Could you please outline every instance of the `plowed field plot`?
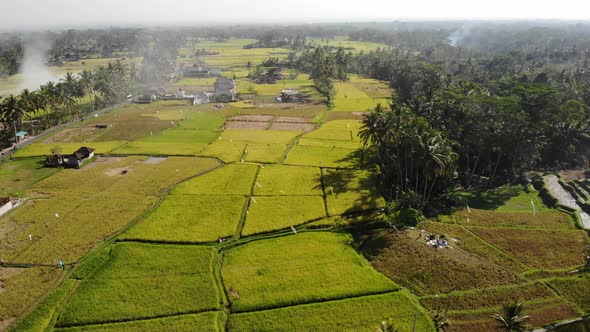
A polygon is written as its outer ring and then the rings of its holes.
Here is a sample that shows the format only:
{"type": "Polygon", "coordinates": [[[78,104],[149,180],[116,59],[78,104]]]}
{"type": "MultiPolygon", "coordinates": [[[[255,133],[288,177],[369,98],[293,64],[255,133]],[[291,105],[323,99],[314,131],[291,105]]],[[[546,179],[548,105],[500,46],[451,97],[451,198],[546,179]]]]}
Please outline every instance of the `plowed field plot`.
{"type": "Polygon", "coordinates": [[[222,269],[222,274],[227,294],[231,302],[231,312],[253,310],[342,298],[353,296],[375,294],[397,290],[398,286],[387,278],[374,270],[350,245],[350,237],[344,234],[326,233],[304,233],[296,235],[253,242],[231,249],[224,253],[224,263],[222,269]]]}
{"type": "Polygon", "coordinates": [[[293,131],[310,132],[316,129],[316,124],[304,123],[282,122],[273,122],[270,127],[271,130],[288,130],[293,131]]]}
{"type": "Polygon", "coordinates": [[[214,249],[199,247],[174,246],[122,243],[103,249],[110,252],[104,262],[99,262],[97,270],[83,281],[66,306],[57,323],[57,327],[95,323],[114,322],[125,320],[161,317],[161,316],[218,309],[220,304],[211,269],[211,263],[214,253],[214,249]]]}
{"type": "Polygon", "coordinates": [[[253,130],[268,130],[271,124],[270,122],[266,122],[244,121],[227,121],[225,125],[225,129],[232,129],[253,130]]]}
{"type": "Polygon", "coordinates": [[[319,219],[325,217],[324,201],[322,196],[262,196],[251,198],[250,204],[242,234],[244,236],[278,230],[300,225],[310,221],[319,219]]]}
{"type": "Polygon", "coordinates": [[[169,195],[159,207],[145,220],[131,229],[121,237],[125,239],[132,239],[171,242],[212,242],[222,237],[233,236],[241,219],[246,200],[243,196],[191,195],[169,195]]]}
{"type": "Polygon", "coordinates": [[[381,322],[390,318],[394,320],[396,328],[402,331],[411,331],[415,322],[416,331],[435,331],[426,312],[416,310],[416,304],[402,292],[386,294],[362,297],[318,303],[247,313],[231,314],[229,320],[229,329],[237,331],[282,331],[286,330],[305,331],[375,331],[381,322]]]}

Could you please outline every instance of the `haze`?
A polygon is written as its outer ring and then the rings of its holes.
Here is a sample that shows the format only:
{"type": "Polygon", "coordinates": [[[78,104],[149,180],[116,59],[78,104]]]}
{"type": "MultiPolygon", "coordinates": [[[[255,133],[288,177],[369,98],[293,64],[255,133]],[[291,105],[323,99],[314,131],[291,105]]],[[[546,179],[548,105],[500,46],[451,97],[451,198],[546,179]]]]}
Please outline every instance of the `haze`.
{"type": "Polygon", "coordinates": [[[438,1],[434,0],[410,2],[406,1],[378,0],[354,1],[350,0],[334,1],[300,0],[296,2],[269,0],[246,1],[230,0],[203,1],[187,0],[166,1],[162,0],[55,0],[51,1],[33,0],[3,1],[0,13],[0,29],[7,30],[29,28],[143,24],[182,24],[272,22],[308,22],[407,19],[550,19],[583,20],[590,19],[588,12],[590,6],[586,0],[563,0],[558,3],[545,0],[539,1],[525,0],[521,1],[503,0],[480,2],[461,0],[438,1]]]}

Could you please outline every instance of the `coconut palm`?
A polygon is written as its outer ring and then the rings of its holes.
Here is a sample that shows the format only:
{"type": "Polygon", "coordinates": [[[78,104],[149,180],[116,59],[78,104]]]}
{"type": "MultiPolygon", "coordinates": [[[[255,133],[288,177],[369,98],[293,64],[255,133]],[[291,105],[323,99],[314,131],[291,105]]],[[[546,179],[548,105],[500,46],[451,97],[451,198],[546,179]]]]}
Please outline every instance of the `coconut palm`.
{"type": "Polygon", "coordinates": [[[528,324],[525,322],[531,317],[527,316],[523,316],[524,307],[521,303],[513,302],[503,306],[502,314],[497,313],[492,316],[496,321],[501,322],[497,329],[507,332],[522,332],[528,330],[528,324]]]}

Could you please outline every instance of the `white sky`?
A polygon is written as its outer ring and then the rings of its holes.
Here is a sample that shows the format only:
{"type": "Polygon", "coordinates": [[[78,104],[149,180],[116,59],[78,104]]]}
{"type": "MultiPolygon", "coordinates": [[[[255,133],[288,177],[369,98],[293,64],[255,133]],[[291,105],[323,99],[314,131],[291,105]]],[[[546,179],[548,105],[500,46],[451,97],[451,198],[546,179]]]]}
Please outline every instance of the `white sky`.
{"type": "Polygon", "coordinates": [[[470,0],[298,0],[130,0],[0,0],[0,29],[6,30],[29,28],[85,26],[96,25],[154,24],[182,24],[262,22],[313,22],[336,21],[357,21],[403,19],[492,19],[496,18],[521,19],[559,19],[590,20],[590,0],[488,0],[484,1],[470,0]]]}

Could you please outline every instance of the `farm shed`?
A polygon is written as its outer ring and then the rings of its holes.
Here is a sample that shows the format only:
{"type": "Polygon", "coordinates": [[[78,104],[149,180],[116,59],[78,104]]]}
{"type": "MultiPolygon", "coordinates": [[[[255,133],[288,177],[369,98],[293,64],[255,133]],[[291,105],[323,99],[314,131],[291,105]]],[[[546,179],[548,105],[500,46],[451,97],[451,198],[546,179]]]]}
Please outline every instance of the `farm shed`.
{"type": "Polygon", "coordinates": [[[52,166],[75,167],[79,167],[86,161],[94,157],[94,153],[95,149],[87,147],[81,147],[72,154],[70,155],[63,155],[56,153],[54,155],[47,157],[46,162],[45,162],[47,166],[52,166]]]}

